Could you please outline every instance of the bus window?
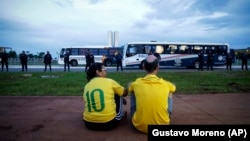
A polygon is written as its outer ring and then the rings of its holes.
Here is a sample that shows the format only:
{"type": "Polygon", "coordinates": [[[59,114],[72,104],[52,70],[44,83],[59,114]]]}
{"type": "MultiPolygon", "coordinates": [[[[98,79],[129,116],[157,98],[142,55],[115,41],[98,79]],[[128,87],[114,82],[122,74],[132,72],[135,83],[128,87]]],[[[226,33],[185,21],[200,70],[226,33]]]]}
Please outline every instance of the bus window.
{"type": "Polygon", "coordinates": [[[85,55],[85,51],[86,53],[85,49],[80,48],[79,51],[79,55],[85,55]]]}
{"type": "Polygon", "coordinates": [[[188,54],[192,54],[194,52],[192,50],[193,46],[189,45],[187,46],[188,54]]]}
{"type": "Polygon", "coordinates": [[[99,55],[103,55],[107,56],[108,54],[108,49],[104,49],[106,48],[102,49],[99,49],[99,55]]]}
{"type": "Polygon", "coordinates": [[[189,49],[188,46],[184,45],[181,45],[179,48],[179,53],[182,54],[188,54],[189,49]]]}
{"type": "Polygon", "coordinates": [[[210,50],[211,50],[212,54],[216,54],[216,49],[215,48],[217,47],[213,46],[212,46],[210,50]]]}
{"type": "Polygon", "coordinates": [[[166,54],[170,54],[171,49],[170,48],[167,44],[165,47],[165,52],[166,54]]]}
{"type": "Polygon", "coordinates": [[[200,46],[194,46],[193,51],[194,54],[198,54],[200,51],[201,49],[202,51],[202,47],[200,46]]]}
{"type": "Polygon", "coordinates": [[[78,55],[79,53],[78,54],[78,49],[76,48],[72,48],[71,51],[71,55],[78,55]]]}
{"type": "Polygon", "coordinates": [[[90,50],[93,55],[100,55],[98,53],[98,49],[96,49],[94,48],[90,50]]]}
{"type": "Polygon", "coordinates": [[[164,52],[164,47],[161,45],[156,45],[156,49],[155,52],[161,54],[164,52]]]}
{"type": "Polygon", "coordinates": [[[170,54],[174,54],[178,53],[178,50],[177,45],[169,45],[170,49],[170,54]]]}
{"type": "Polygon", "coordinates": [[[146,44],[143,48],[143,53],[148,54],[152,51],[151,46],[147,45],[146,44]]]}
{"type": "Polygon", "coordinates": [[[135,46],[129,46],[127,49],[126,57],[127,56],[128,57],[133,56],[137,54],[137,47],[135,46]]]}
{"type": "Polygon", "coordinates": [[[226,46],[217,46],[216,50],[217,49],[216,53],[217,52],[219,54],[227,54],[227,50],[226,46]]]}

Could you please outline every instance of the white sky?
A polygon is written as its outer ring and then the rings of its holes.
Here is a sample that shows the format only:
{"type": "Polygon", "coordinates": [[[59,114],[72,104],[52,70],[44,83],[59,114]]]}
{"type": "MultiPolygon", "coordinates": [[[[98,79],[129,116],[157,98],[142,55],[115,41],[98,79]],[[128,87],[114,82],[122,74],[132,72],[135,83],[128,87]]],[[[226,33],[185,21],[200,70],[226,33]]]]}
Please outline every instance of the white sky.
{"type": "Polygon", "coordinates": [[[229,43],[232,48],[245,48],[250,46],[250,0],[157,0],[0,0],[0,46],[6,46],[11,47],[19,54],[22,50],[29,51],[34,54],[42,52],[50,51],[55,58],[61,47],[68,46],[95,45],[108,45],[107,36],[108,31],[118,31],[119,43],[120,46],[127,42],[136,41],[149,41],[153,40],[160,41],[171,41],[176,42],[180,41],[189,42],[216,42],[229,43]]]}

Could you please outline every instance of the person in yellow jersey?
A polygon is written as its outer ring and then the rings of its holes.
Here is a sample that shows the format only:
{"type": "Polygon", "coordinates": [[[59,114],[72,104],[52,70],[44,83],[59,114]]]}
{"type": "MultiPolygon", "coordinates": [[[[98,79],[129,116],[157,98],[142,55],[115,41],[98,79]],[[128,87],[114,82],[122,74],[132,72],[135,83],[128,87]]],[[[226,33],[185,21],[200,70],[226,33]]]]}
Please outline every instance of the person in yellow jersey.
{"type": "Polygon", "coordinates": [[[133,127],[137,130],[144,133],[148,133],[148,125],[152,124],[153,125],[170,125],[170,116],[172,112],[172,95],[176,90],[176,86],[172,83],[163,79],[158,77],[157,75],[159,67],[159,60],[153,55],[149,55],[146,59],[144,65],[144,69],[148,74],[142,78],[138,78],[134,81],[130,83],[128,87],[128,91],[131,95],[130,99],[131,105],[130,104],[131,119],[133,127]]]}
{"type": "Polygon", "coordinates": [[[127,94],[127,90],[117,82],[115,80],[108,78],[106,78],[107,74],[106,70],[103,64],[101,63],[93,63],[90,67],[87,72],[87,77],[88,83],[85,85],[83,95],[84,103],[83,120],[85,124],[86,127],[91,130],[100,131],[110,130],[114,128],[119,124],[122,119],[122,118],[126,116],[126,112],[123,112],[122,109],[124,101],[123,102],[123,97],[128,95],[127,94]]]}

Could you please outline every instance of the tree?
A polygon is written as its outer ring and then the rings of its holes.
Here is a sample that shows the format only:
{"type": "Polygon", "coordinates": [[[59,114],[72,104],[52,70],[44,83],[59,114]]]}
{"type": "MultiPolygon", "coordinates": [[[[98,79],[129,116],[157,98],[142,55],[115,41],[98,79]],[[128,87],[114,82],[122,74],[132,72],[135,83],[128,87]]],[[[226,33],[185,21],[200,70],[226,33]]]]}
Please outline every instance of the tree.
{"type": "Polygon", "coordinates": [[[45,52],[40,52],[38,57],[41,58],[43,58],[45,54],[45,52]]]}
{"type": "Polygon", "coordinates": [[[16,58],[17,57],[17,53],[14,51],[9,51],[9,58],[16,58]]]}
{"type": "Polygon", "coordinates": [[[34,57],[33,54],[29,54],[27,55],[29,58],[33,58],[34,57]]]}

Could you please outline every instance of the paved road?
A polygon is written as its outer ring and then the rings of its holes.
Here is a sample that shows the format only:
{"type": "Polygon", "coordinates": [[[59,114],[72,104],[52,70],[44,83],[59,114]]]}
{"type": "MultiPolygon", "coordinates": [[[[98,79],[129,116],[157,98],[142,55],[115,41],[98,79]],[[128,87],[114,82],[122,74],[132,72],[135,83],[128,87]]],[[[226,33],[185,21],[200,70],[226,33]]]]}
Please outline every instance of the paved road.
{"type": "MultiPolygon", "coordinates": [[[[197,69],[188,69],[184,67],[177,67],[179,68],[173,67],[160,67],[160,71],[179,71],[188,72],[197,71],[197,69]]],[[[43,72],[44,70],[44,66],[42,65],[29,65],[28,68],[28,72],[43,72]]],[[[21,66],[19,65],[10,65],[9,68],[9,72],[20,72],[21,70],[21,66]]],[[[136,67],[126,67],[128,68],[124,68],[124,72],[142,72],[144,71],[136,67]]],[[[84,66],[79,66],[75,67],[70,67],[71,72],[84,72],[85,68],[84,66]]],[[[55,72],[62,72],[64,71],[64,67],[63,66],[55,65],[53,66],[52,67],[52,71],[55,72]]],[[[214,67],[214,70],[217,71],[225,71],[226,69],[226,67],[225,66],[222,66],[218,67],[214,67]]],[[[114,72],[116,71],[116,67],[106,67],[109,72],[114,72]]],[[[235,66],[232,66],[232,69],[235,70],[241,70],[241,66],[237,66],[239,65],[235,66]]],[[[206,69],[203,70],[206,71],[206,69]]]]}
{"type": "MultiPolygon", "coordinates": [[[[128,118],[122,122],[120,126],[114,130],[105,132],[96,132],[88,130],[84,125],[82,118],[82,113],[84,104],[81,96],[37,96],[25,97],[21,96],[17,97],[13,96],[2,96],[0,99],[0,140],[3,141],[84,141],[131,141],[147,141],[147,135],[133,130],[130,123],[129,104],[130,106],[129,96],[126,98],[128,103],[124,108],[128,113],[128,118]]],[[[191,95],[179,95],[177,94],[173,96],[174,103],[173,108],[173,112],[171,116],[171,125],[235,125],[239,124],[244,125],[250,125],[250,108],[249,104],[250,98],[250,93],[245,94],[213,94],[191,95]]]]}

